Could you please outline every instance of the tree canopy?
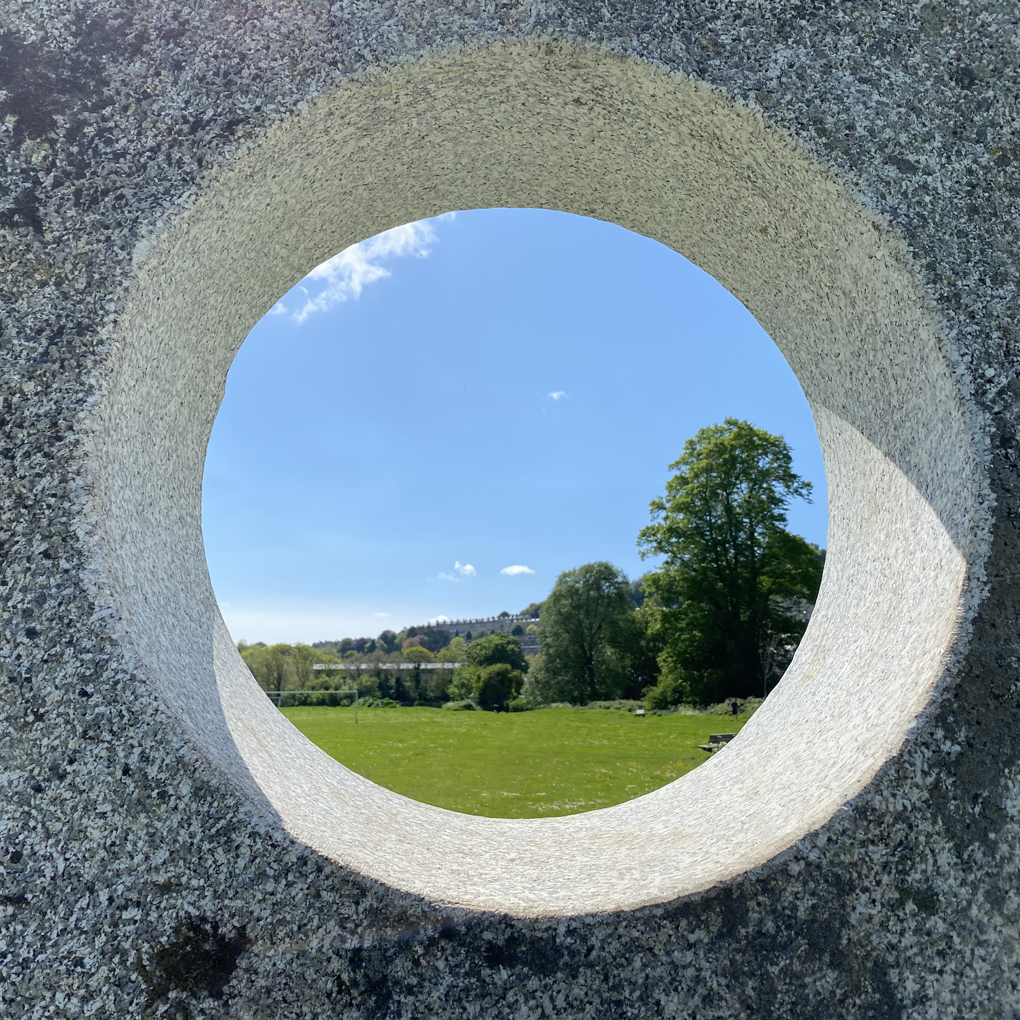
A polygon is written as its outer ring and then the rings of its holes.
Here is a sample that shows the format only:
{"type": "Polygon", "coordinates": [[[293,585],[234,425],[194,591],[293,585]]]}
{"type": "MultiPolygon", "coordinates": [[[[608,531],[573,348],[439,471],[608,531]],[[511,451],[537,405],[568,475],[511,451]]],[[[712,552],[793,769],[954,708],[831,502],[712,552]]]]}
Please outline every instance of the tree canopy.
{"type": "Polygon", "coordinates": [[[495,632],[483,638],[477,639],[466,646],[466,661],[473,666],[488,666],[504,663],[522,672],[527,672],[528,664],[523,652],[518,638],[504,632],[495,632]]]}
{"type": "Polygon", "coordinates": [[[404,658],[409,662],[419,665],[423,663],[436,661],[433,653],[426,648],[421,646],[412,646],[404,649],[404,658]]]}
{"type": "Polygon", "coordinates": [[[515,698],[522,688],[529,664],[523,652],[518,638],[507,633],[497,632],[472,642],[466,646],[467,665],[458,670],[449,688],[450,697],[456,699],[474,699],[484,708],[491,708],[505,703],[515,698]]]}
{"type": "Polygon", "coordinates": [[[542,627],[538,633],[542,657],[542,678],[533,685],[536,696],[544,700],[559,700],[581,703],[618,696],[627,683],[629,672],[629,649],[635,639],[635,623],[628,578],[609,562],[594,562],[560,574],[542,609],[542,627]]]}
{"type": "Polygon", "coordinates": [[[651,630],[665,643],[658,659],[662,677],[649,696],[653,705],[690,701],[698,703],[763,694],[777,645],[796,644],[805,625],[789,613],[791,600],[816,600],[824,556],[820,549],[786,530],[788,504],[795,498],[810,499],[811,485],[793,471],[791,449],[782,436],[773,435],[746,422],[731,418],[701,430],[685,444],[681,457],[669,467],[675,474],[667,481],[666,494],[650,503],[653,522],[641,531],[638,541],[643,556],[665,556],[658,570],[646,575],[644,589],[651,630]]]}

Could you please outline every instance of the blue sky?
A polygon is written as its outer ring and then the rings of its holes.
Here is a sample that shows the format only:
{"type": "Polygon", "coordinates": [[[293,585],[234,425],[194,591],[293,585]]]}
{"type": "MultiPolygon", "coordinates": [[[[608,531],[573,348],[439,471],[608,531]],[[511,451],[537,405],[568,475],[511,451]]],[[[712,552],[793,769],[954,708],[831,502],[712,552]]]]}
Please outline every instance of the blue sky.
{"type": "Polygon", "coordinates": [[[733,415],[785,436],[795,450],[795,468],[815,485],[814,502],[791,506],[790,529],[824,546],[827,520],[824,472],[813,422],[802,390],[775,346],[746,310],[712,278],[662,245],[610,224],[552,211],[501,209],[460,212],[402,227],[363,242],[314,270],[253,328],[232,366],[206,460],[202,521],[211,576],[226,621],[235,639],[301,642],[372,634],[434,619],[515,612],[545,596],[560,572],[592,560],[609,559],[633,578],[651,567],[640,559],[635,539],[685,442],[699,428],[733,415]]]}

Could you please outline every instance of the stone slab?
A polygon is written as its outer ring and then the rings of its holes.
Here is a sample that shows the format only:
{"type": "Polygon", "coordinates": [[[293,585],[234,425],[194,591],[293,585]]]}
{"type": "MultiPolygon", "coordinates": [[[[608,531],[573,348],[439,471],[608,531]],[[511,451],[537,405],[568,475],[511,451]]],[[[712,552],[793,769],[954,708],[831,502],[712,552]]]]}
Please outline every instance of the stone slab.
{"type": "Polygon", "coordinates": [[[7,0],[0,12],[0,270],[2,631],[0,635],[0,1012],[8,1016],[687,1018],[1015,1017],[1018,967],[1017,384],[1017,16],[1013,5],[591,2],[473,3],[282,0],[192,5],[161,0],[7,0]],[[487,820],[429,808],[373,786],[312,747],[271,708],[241,664],[215,607],[201,540],[200,489],[205,447],[232,357],[253,323],[306,271],[345,246],[388,227],[456,208],[535,205],[608,219],[662,241],[710,271],[754,313],[787,356],[813,407],[830,481],[830,538],[825,583],[807,635],[787,676],[741,734],[692,774],[628,805],[564,819],[487,820]]]}

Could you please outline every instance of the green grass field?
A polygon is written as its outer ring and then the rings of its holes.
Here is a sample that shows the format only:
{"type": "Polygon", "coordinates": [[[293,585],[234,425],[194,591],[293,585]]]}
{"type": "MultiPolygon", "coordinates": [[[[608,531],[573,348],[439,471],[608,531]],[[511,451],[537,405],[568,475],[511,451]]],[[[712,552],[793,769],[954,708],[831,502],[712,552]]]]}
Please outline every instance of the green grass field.
{"type": "Polygon", "coordinates": [[[640,718],[621,711],[585,709],[546,709],[520,713],[460,712],[426,708],[361,708],[358,726],[353,708],[301,707],[283,709],[283,713],[301,732],[337,760],[376,783],[420,801],[460,812],[497,817],[532,817],[570,814],[618,804],[667,784],[707,760],[708,754],[697,747],[712,733],[737,731],[748,718],[681,714],[640,718]]]}

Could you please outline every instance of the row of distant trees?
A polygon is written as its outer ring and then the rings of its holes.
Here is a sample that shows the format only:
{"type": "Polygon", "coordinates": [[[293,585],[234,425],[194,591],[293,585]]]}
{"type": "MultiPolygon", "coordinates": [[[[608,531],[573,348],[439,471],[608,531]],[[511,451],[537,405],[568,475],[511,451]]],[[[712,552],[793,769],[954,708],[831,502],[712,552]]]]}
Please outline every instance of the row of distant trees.
{"type": "MultiPolygon", "coordinates": [[[[310,647],[340,658],[370,661],[390,661],[412,647],[423,647],[435,654],[448,646],[453,637],[447,629],[439,627],[423,627],[410,626],[399,632],[387,629],[375,638],[363,637],[318,642],[310,647]]],[[[468,631],[463,635],[465,643],[483,637],[491,632],[482,626],[474,632],[468,631]]],[[[514,629],[511,633],[524,635],[526,629],[522,626],[514,629]]]]}
{"type": "Polygon", "coordinates": [[[325,693],[356,689],[360,697],[407,705],[438,705],[451,701],[470,701],[484,708],[507,704],[521,694],[529,664],[517,635],[498,633],[480,635],[473,642],[457,635],[436,653],[414,644],[396,653],[370,653],[362,657],[339,657],[312,646],[301,644],[238,644],[240,654],[259,683],[266,691],[311,692],[325,693]],[[460,664],[458,669],[425,669],[434,662],[460,664]],[[315,670],[316,665],[343,665],[357,667],[349,670],[315,670]]]}
{"type": "Polygon", "coordinates": [[[361,670],[349,677],[365,695],[408,704],[468,700],[485,707],[521,700],[523,705],[643,698],[655,709],[682,703],[702,704],[763,695],[783,672],[806,627],[806,611],[817,599],[825,551],[786,530],[788,506],[793,499],[810,499],[811,485],[792,470],[792,451],[783,438],[733,418],[700,431],[686,443],[663,495],[651,503],[651,522],[637,537],[642,556],[661,558],[656,568],[633,582],[609,562],[590,563],[561,574],[545,602],[528,605],[523,614],[540,616],[539,655],[528,660],[514,635],[478,633],[452,637],[441,629],[385,631],[377,638],[345,639],[316,646],[240,645],[245,660],[264,689],[323,689],[337,685],[337,676],[311,670],[315,662],[413,662],[419,667],[407,671],[361,670]],[[465,663],[458,670],[422,670],[420,664],[433,660],[465,663]]]}

